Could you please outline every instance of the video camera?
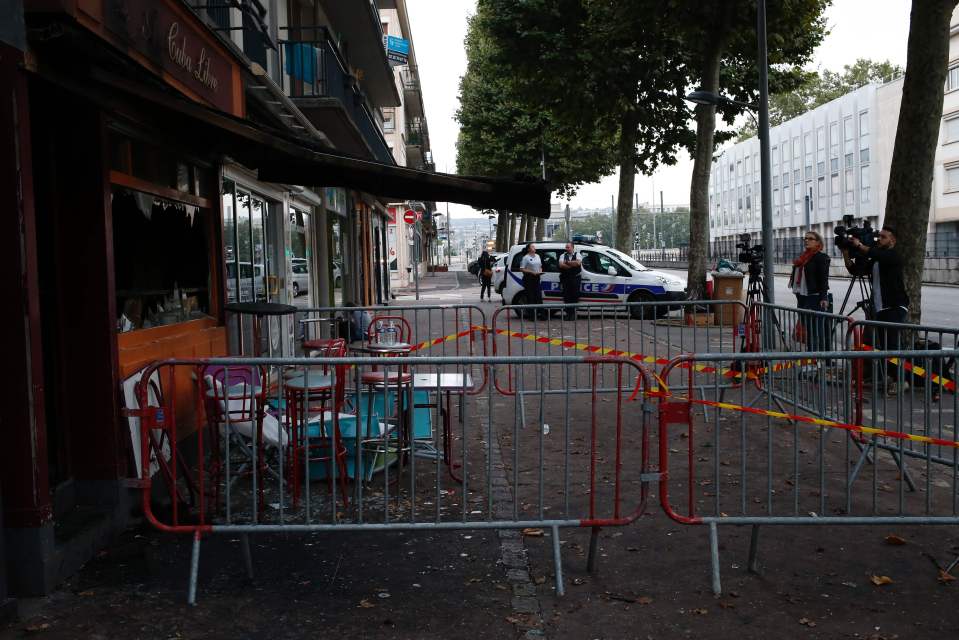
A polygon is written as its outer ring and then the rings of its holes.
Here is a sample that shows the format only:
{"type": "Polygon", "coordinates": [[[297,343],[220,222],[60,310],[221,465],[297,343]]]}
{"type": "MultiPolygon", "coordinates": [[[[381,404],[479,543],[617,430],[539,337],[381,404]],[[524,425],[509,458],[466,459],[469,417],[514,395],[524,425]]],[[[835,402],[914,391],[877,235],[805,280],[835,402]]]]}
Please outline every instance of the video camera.
{"type": "Polygon", "coordinates": [[[751,237],[750,233],[744,233],[739,236],[740,242],[735,245],[735,248],[739,249],[738,262],[747,263],[749,275],[756,276],[761,274],[764,255],[764,247],[760,244],[750,245],[751,237]]]}
{"type": "Polygon", "coordinates": [[[849,238],[857,238],[861,243],[867,247],[875,245],[878,240],[878,232],[872,228],[871,224],[868,220],[864,220],[861,227],[855,226],[855,216],[848,214],[843,216],[843,225],[837,225],[834,230],[835,236],[834,240],[835,246],[841,250],[852,248],[849,238]]]}

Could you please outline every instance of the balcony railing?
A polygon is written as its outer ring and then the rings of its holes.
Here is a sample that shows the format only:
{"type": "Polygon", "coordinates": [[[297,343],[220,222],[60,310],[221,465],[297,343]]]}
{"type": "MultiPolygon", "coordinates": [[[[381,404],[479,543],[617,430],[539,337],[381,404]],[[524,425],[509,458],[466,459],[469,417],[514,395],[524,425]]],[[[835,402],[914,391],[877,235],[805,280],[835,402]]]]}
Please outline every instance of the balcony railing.
{"type": "Polygon", "coordinates": [[[408,91],[416,91],[420,90],[420,83],[418,75],[418,69],[414,66],[410,66],[403,70],[400,75],[403,86],[404,89],[408,91]]]}
{"type": "Polygon", "coordinates": [[[377,110],[372,108],[359,88],[356,77],[349,73],[349,66],[326,27],[289,27],[284,29],[290,37],[279,41],[280,66],[284,90],[291,98],[335,98],[340,102],[373,151],[377,161],[392,163],[392,157],[382,132],[382,117],[377,110]]]}
{"type": "Polygon", "coordinates": [[[429,137],[427,125],[425,120],[415,120],[407,123],[406,128],[406,142],[407,146],[420,146],[425,149],[429,149],[429,137]]]}

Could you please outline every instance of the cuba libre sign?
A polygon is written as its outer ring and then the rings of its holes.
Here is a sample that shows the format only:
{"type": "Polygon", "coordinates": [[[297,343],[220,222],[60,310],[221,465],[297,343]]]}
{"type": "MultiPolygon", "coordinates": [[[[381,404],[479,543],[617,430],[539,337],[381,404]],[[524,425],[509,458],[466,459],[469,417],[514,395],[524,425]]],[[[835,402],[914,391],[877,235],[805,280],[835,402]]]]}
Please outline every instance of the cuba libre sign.
{"type": "Polygon", "coordinates": [[[227,112],[236,113],[232,88],[233,64],[215,48],[213,38],[195,18],[181,9],[170,6],[170,0],[107,0],[105,10],[105,25],[131,48],[140,53],[191,91],[213,105],[227,112]]]}

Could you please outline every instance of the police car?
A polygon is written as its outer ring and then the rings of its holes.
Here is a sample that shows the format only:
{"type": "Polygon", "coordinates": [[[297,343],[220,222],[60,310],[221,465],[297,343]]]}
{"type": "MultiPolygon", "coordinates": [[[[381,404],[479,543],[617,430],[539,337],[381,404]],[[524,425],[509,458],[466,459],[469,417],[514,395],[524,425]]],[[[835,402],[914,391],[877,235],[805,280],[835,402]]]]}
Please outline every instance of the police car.
{"type": "MultiPolygon", "coordinates": [[[[681,278],[645,267],[627,255],[608,246],[576,242],[574,248],[582,256],[581,290],[580,303],[608,303],[682,301],[686,299],[686,281],[681,278]]],[[[548,242],[533,243],[542,262],[543,272],[540,281],[544,303],[557,303],[563,300],[562,287],[559,276],[559,259],[565,251],[565,242],[548,242]]],[[[525,304],[527,300],[523,285],[520,263],[526,250],[526,244],[512,246],[506,260],[505,279],[502,293],[504,304],[513,305],[525,304]]],[[[633,308],[634,315],[641,316],[643,311],[639,308],[633,308]]]]}

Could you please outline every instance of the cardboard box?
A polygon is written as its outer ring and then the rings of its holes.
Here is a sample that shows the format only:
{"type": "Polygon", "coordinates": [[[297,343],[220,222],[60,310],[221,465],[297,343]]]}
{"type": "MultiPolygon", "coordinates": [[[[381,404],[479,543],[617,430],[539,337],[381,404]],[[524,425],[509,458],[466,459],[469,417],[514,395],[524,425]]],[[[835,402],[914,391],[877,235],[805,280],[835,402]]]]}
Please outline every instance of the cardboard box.
{"type": "Polygon", "coordinates": [[[688,313],[684,314],[684,322],[686,326],[697,326],[695,327],[710,326],[714,324],[714,313],[696,312],[698,313],[688,313]]]}

